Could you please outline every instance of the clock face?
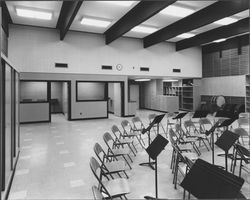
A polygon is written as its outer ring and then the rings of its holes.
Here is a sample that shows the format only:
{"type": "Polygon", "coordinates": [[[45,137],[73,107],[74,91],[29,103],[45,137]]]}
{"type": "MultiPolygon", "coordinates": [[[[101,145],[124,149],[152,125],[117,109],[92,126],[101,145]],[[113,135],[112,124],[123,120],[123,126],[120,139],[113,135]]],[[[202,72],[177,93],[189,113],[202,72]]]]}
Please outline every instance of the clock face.
{"type": "Polygon", "coordinates": [[[122,70],[123,66],[121,64],[117,64],[116,67],[117,70],[120,71],[122,70]]]}

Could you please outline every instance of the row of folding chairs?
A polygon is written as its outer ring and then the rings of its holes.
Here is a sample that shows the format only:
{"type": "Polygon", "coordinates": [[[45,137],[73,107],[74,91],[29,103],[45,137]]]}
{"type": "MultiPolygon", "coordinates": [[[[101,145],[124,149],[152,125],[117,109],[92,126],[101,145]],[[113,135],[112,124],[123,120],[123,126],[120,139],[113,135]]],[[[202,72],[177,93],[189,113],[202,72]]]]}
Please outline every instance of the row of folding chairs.
{"type": "Polygon", "coordinates": [[[139,117],[134,117],[131,124],[128,120],[122,120],[121,125],[123,130],[121,130],[115,125],[112,126],[111,129],[113,136],[108,132],[104,133],[103,139],[107,147],[107,151],[105,152],[101,145],[97,142],[94,146],[94,150],[95,154],[98,159],[91,157],[90,162],[90,167],[94,175],[98,182],[98,187],[94,186],[92,187],[93,195],[95,199],[104,199],[123,198],[127,199],[126,195],[130,192],[129,185],[127,180],[129,177],[126,171],[129,169],[132,169],[131,164],[133,161],[131,154],[135,157],[138,150],[136,146],[139,145],[144,148],[145,144],[141,132],[144,127],[144,125],[139,117]]]}

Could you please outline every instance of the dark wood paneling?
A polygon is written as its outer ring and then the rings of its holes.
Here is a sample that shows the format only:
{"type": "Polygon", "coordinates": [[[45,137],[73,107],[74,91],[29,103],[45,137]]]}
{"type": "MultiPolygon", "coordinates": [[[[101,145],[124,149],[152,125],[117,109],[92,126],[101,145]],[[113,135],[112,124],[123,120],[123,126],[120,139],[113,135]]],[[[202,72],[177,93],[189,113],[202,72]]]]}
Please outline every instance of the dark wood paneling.
{"type": "Polygon", "coordinates": [[[105,35],[106,40],[106,44],[110,44],[110,43],[123,35],[134,27],[140,24],[159,12],[160,11],[165,8],[169,5],[177,1],[175,0],[169,0],[167,1],[142,1],[140,2],[127,13],[118,21],[104,33],[105,35]]]}
{"type": "Polygon", "coordinates": [[[180,34],[185,33],[198,28],[204,26],[222,18],[230,16],[242,11],[249,9],[249,0],[229,0],[227,1],[219,1],[206,7],[203,9],[198,11],[193,14],[186,17],[156,32],[144,38],[144,46],[145,48],[174,37],[180,34]]]}

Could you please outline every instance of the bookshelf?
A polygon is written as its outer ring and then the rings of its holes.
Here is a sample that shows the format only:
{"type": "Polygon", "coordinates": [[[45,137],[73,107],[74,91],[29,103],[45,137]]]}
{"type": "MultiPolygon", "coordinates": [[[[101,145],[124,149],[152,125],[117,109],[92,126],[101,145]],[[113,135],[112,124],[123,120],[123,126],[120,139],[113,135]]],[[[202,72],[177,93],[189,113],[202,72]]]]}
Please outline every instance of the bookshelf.
{"type": "Polygon", "coordinates": [[[250,112],[250,75],[246,75],[246,104],[245,109],[246,107],[246,112],[250,112]]]}

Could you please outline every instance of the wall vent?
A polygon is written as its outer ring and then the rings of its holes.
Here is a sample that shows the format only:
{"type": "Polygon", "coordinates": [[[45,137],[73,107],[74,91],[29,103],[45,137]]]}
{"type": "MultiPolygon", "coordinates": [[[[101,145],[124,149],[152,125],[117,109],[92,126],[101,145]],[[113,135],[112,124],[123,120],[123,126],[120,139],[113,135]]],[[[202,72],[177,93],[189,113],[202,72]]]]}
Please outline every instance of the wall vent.
{"type": "Polygon", "coordinates": [[[182,72],[181,71],[181,69],[173,69],[173,72],[178,73],[182,72]]]}
{"type": "Polygon", "coordinates": [[[149,68],[147,67],[140,67],[140,71],[149,71],[149,68]]]}
{"type": "Polygon", "coordinates": [[[66,63],[55,63],[55,67],[60,68],[68,68],[68,64],[66,63]]]}
{"type": "Polygon", "coordinates": [[[102,65],[102,70],[112,70],[112,66],[106,65],[102,65]]]}

